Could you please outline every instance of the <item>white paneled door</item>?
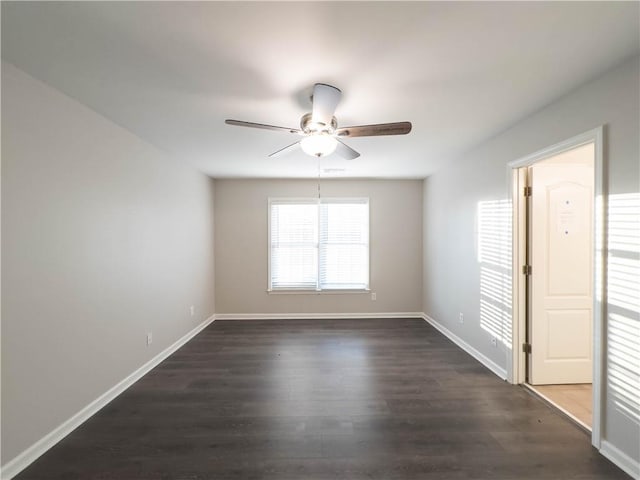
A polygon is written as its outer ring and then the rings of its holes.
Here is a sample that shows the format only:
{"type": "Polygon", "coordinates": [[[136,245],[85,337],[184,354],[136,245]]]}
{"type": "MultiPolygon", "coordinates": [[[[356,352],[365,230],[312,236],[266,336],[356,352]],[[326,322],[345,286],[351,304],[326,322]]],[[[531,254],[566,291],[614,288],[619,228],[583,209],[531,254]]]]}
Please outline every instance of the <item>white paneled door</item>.
{"type": "Polygon", "coordinates": [[[592,337],[593,307],[593,196],[594,180],[593,159],[594,147],[591,143],[563,153],[530,167],[529,174],[531,188],[530,229],[530,255],[531,275],[530,306],[531,310],[530,335],[531,352],[529,366],[529,382],[534,385],[551,384],[592,383],[593,344],[592,337]]]}

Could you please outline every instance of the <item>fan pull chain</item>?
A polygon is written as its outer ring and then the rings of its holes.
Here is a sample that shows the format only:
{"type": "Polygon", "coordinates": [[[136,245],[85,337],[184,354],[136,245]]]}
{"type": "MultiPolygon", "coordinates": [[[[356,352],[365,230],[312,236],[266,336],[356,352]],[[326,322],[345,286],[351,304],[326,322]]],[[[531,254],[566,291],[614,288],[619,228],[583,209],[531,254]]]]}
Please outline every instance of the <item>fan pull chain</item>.
{"type": "Polygon", "coordinates": [[[318,196],[319,203],[320,202],[321,196],[320,180],[321,176],[321,172],[320,157],[318,157],[318,180],[317,184],[318,196]]]}

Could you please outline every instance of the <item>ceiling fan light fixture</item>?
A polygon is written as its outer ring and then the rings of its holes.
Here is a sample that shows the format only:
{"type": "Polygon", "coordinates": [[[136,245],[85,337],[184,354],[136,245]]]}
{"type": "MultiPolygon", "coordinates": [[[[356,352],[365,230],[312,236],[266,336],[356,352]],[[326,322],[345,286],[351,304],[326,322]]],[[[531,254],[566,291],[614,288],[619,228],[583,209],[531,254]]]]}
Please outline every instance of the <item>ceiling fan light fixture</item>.
{"type": "Polygon", "coordinates": [[[300,143],[302,149],[306,154],[317,157],[329,155],[335,151],[338,142],[334,137],[323,133],[312,134],[303,138],[300,143]]]}

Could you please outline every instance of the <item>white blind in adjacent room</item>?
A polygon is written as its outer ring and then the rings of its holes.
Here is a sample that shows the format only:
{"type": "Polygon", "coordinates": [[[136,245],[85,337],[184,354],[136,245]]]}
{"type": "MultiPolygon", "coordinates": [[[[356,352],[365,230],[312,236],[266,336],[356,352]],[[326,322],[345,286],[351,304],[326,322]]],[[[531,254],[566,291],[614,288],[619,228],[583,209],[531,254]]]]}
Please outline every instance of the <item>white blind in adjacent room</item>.
{"type": "Polygon", "coordinates": [[[270,289],[328,290],[333,289],[367,289],[369,281],[369,199],[354,198],[346,199],[330,199],[270,199],[269,204],[270,270],[270,289]]]}

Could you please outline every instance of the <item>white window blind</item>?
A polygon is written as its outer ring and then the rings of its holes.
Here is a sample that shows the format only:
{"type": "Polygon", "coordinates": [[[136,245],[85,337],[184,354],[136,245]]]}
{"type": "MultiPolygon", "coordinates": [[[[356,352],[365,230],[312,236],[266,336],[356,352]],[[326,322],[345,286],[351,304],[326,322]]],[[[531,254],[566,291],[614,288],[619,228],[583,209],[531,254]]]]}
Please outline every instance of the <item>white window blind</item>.
{"type": "Polygon", "coordinates": [[[318,213],[317,202],[312,201],[292,203],[285,201],[271,202],[270,216],[271,260],[271,288],[290,289],[317,289],[318,265],[317,255],[318,247],[318,213]]]}
{"type": "Polygon", "coordinates": [[[369,213],[367,200],[353,200],[347,203],[343,200],[333,200],[329,199],[320,203],[319,272],[319,281],[321,289],[364,289],[368,287],[369,233],[369,213]]]}
{"type": "Polygon", "coordinates": [[[367,289],[369,277],[369,206],[368,199],[329,199],[271,199],[269,203],[270,271],[270,289],[328,290],[333,289],[367,289]]]}

